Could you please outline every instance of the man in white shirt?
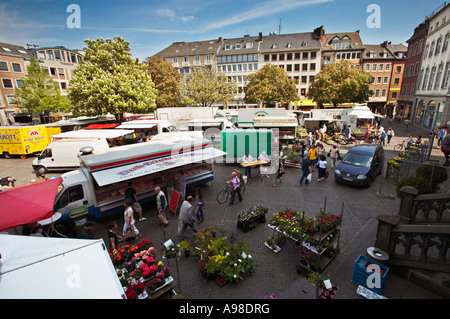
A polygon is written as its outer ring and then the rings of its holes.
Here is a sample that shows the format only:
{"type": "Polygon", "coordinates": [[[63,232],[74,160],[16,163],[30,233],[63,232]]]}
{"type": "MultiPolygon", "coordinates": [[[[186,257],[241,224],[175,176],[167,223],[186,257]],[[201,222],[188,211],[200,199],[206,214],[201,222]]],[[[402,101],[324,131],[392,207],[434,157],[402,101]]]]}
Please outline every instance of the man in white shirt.
{"type": "Polygon", "coordinates": [[[183,202],[180,208],[179,221],[179,228],[178,226],[180,240],[183,240],[185,238],[185,234],[187,227],[190,227],[193,232],[196,233],[197,231],[194,223],[195,221],[191,202],[192,202],[193,197],[192,196],[188,196],[183,202]]]}
{"type": "MultiPolygon", "coordinates": [[[[254,160],[251,155],[250,156],[248,152],[247,151],[245,155],[242,159],[242,163],[247,164],[253,162],[254,160]]],[[[245,175],[249,178],[251,178],[251,167],[249,166],[250,167],[245,167],[244,174],[245,175]]]]}
{"type": "MultiPolygon", "coordinates": [[[[261,165],[260,166],[260,170],[261,174],[264,174],[268,179],[269,177],[268,173],[267,175],[268,169],[268,164],[263,164],[261,165]]],[[[258,158],[259,161],[263,161],[268,163],[269,161],[269,159],[265,151],[264,150],[258,158]]]]}
{"type": "Polygon", "coordinates": [[[236,172],[233,171],[232,174],[232,179],[229,181],[227,182],[231,184],[233,188],[232,193],[230,200],[230,202],[226,205],[228,206],[232,205],[234,203],[234,199],[237,193],[239,201],[240,202],[242,202],[242,196],[240,191],[241,183],[241,182],[236,172]]]}

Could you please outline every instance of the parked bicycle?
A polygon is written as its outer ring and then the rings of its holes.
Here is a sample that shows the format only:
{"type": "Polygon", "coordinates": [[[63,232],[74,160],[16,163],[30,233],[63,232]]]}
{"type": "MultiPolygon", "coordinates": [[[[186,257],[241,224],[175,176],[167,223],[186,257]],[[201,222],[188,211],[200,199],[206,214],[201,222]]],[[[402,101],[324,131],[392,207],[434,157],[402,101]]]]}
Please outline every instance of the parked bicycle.
{"type": "MultiPolygon", "coordinates": [[[[222,204],[226,202],[231,195],[233,190],[233,186],[230,184],[229,184],[227,180],[224,189],[220,190],[216,198],[218,202],[218,203],[222,204]]],[[[245,184],[243,183],[241,183],[241,189],[240,191],[242,196],[245,192],[245,184]]]]}

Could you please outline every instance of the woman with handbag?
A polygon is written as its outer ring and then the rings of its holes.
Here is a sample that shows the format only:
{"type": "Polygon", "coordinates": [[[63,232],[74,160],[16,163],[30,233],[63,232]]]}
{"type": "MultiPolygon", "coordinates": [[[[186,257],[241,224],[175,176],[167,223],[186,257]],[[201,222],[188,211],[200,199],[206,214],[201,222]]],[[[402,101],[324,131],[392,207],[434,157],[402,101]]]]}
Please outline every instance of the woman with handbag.
{"type": "Polygon", "coordinates": [[[123,235],[127,241],[130,241],[136,238],[140,238],[141,236],[138,229],[137,229],[135,225],[135,221],[133,215],[133,210],[131,206],[132,205],[130,201],[126,199],[124,202],[125,209],[124,214],[124,220],[123,235]]]}
{"type": "Polygon", "coordinates": [[[327,161],[325,156],[323,155],[321,155],[318,162],[318,182],[320,182],[322,178],[325,179],[329,176],[326,176],[327,170],[327,161]]]}

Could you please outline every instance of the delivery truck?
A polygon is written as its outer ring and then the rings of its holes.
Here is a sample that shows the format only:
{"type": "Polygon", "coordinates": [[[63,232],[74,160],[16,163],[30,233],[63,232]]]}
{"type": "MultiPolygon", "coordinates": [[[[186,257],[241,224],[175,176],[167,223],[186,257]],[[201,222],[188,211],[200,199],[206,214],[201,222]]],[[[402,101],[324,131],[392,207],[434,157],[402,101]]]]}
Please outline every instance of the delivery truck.
{"type": "Polygon", "coordinates": [[[5,158],[9,158],[13,156],[21,156],[23,159],[30,155],[34,155],[40,153],[51,141],[51,135],[60,133],[60,127],[47,127],[43,125],[31,126],[25,126],[13,125],[11,126],[0,126],[0,152],[5,158]]]}
{"type": "Polygon", "coordinates": [[[181,130],[186,129],[187,122],[193,119],[215,119],[218,107],[167,107],[165,108],[157,108],[155,111],[155,118],[158,120],[166,120],[173,124],[176,128],[181,130]]]}
{"type": "Polygon", "coordinates": [[[119,125],[114,129],[125,129],[132,130],[135,132],[124,136],[124,141],[127,143],[133,143],[138,141],[141,139],[143,140],[150,139],[154,136],[161,133],[167,133],[175,131],[175,127],[169,121],[165,120],[131,120],[133,121],[124,122],[119,125]]]}
{"type": "Polygon", "coordinates": [[[212,147],[211,141],[187,135],[173,141],[152,141],[113,148],[102,154],[80,155],[81,165],[79,169],[61,175],[62,179],[62,188],[56,196],[54,208],[54,212],[59,212],[63,215],[57,222],[57,228],[59,232],[67,232],[71,226],[70,212],[85,207],[87,211],[87,218],[93,220],[102,218],[119,213],[123,213],[124,209],[123,205],[125,197],[124,192],[128,187],[128,182],[132,182],[134,187],[137,191],[137,196],[141,205],[153,201],[156,197],[154,189],[159,185],[164,191],[170,177],[177,179],[182,168],[187,180],[187,185],[194,187],[212,181],[214,176],[213,169],[213,159],[223,156],[223,152],[212,147]]]}
{"type": "Polygon", "coordinates": [[[238,110],[237,125],[240,128],[254,128],[254,119],[257,118],[269,116],[286,117],[290,116],[293,117],[296,115],[291,112],[288,112],[285,108],[247,108],[238,110]]]}

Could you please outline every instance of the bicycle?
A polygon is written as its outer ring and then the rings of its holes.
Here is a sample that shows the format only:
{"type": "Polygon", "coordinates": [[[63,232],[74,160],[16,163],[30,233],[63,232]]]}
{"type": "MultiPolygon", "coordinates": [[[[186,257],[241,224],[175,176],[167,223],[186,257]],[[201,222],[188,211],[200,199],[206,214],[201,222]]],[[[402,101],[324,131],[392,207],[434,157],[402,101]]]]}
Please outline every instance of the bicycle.
{"type": "Polygon", "coordinates": [[[403,142],[394,146],[394,151],[402,151],[402,150],[407,148],[408,140],[409,139],[405,139],[403,142]]]}
{"type": "MultiPolygon", "coordinates": [[[[225,203],[231,195],[233,190],[233,186],[227,182],[226,183],[224,189],[220,190],[216,198],[217,202],[221,204],[225,203]]],[[[245,184],[243,183],[241,183],[241,188],[240,193],[241,191],[241,197],[245,192],[245,184]]]]}

